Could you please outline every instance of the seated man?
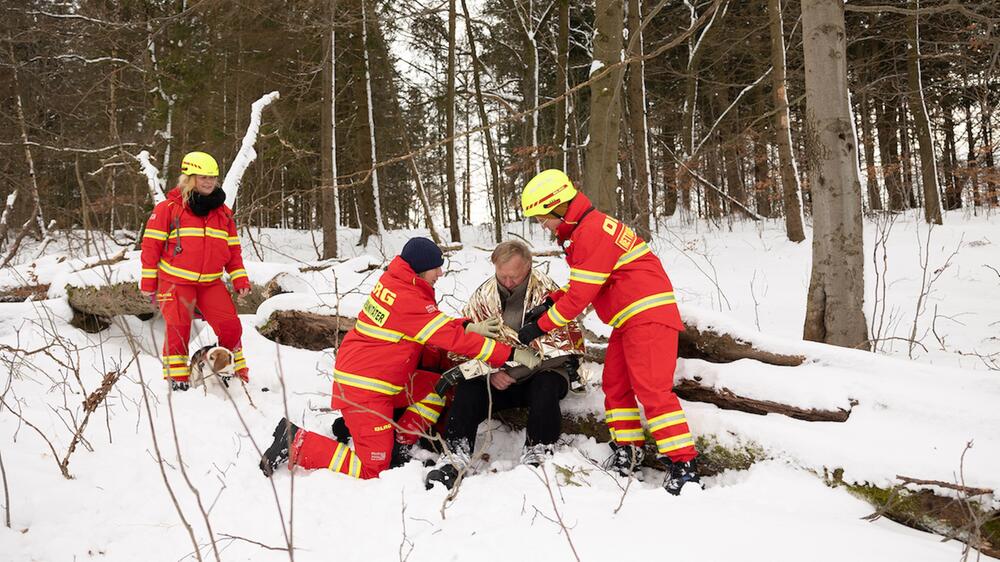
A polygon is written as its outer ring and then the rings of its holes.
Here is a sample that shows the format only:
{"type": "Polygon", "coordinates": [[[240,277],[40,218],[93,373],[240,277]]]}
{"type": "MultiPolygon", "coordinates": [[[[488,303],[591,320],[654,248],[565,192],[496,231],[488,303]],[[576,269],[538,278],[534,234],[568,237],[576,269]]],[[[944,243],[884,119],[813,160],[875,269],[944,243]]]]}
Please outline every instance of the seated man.
{"type": "MultiPolygon", "coordinates": [[[[478,426],[487,418],[491,405],[494,412],[512,408],[525,407],[529,410],[522,463],[538,466],[553,452],[553,445],[561,435],[561,413],[559,401],[566,395],[572,379],[576,379],[579,360],[584,351],[582,332],[574,321],[534,341],[535,346],[548,358],[536,371],[520,368],[502,368],[485,376],[463,380],[457,385],[445,428],[445,438],[450,451],[427,476],[427,485],[438,480],[450,488],[461,469],[465,467],[474,448],[478,426]]],[[[516,345],[517,333],[534,307],[544,302],[548,294],[558,289],[557,285],[540,270],[531,268],[532,256],[529,248],[521,241],[507,241],[498,245],[491,256],[496,275],[482,284],[472,295],[462,314],[473,322],[483,324],[493,320],[496,331],[487,335],[498,341],[516,345]]]]}

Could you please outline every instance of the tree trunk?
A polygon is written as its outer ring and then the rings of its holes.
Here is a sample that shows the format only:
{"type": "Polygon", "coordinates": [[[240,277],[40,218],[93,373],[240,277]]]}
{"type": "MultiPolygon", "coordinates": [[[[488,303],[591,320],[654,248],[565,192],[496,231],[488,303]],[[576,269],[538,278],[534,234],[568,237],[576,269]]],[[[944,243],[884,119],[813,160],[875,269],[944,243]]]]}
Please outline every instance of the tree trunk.
{"type": "MultiPolygon", "coordinates": [[[[617,188],[617,174],[621,104],[620,87],[622,70],[619,66],[591,84],[591,110],[589,142],[587,146],[586,169],[583,185],[584,191],[591,199],[595,207],[605,212],[614,213],[617,188]]],[[[598,0],[595,9],[594,65],[590,68],[599,73],[612,65],[619,63],[622,51],[623,9],[623,0],[598,0]]]]}
{"type": "MultiPolygon", "coordinates": [[[[735,107],[723,120],[725,134],[720,133],[721,144],[727,191],[730,196],[742,205],[746,206],[746,192],[741,175],[740,167],[739,140],[738,112],[735,107]]],[[[724,84],[719,90],[716,98],[720,115],[728,108],[731,103],[729,87],[724,84]]],[[[735,209],[730,207],[729,211],[734,213],[735,209]]]]}
{"type": "Polygon", "coordinates": [[[962,208],[961,184],[956,173],[959,167],[955,137],[955,126],[953,114],[954,106],[943,107],[945,140],[945,159],[946,163],[945,176],[945,198],[944,205],[946,210],[955,210],[962,208]]]}
{"type": "Polygon", "coordinates": [[[446,106],[446,129],[445,136],[449,139],[446,143],[446,177],[448,200],[448,210],[450,233],[452,242],[461,242],[461,237],[459,216],[457,202],[457,192],[455,168],[455,153],[453,137],[455,133],[455,117],[456,63],[455,59],[456,41],[456,7],[455,0],[449,0],[448,23],[448,56],[446,106]]]}
{"type": "MultiPolygon", "coordinates": [[[[336,75],[335,68],[336,54],[336,0],[330,4],[330,31],[325,37],[326,43],[324,51],[329,57],[329,61],[323,67],[324,98],[321,119],[322,180],[321,193],[321,218],[323,238],[322,259],[329,259],[338,257],[337,228],[339,211],[338,206],[336,150],[336,75]]],[[[280,203],[284,208],[284,201],[280,203]]]]}
{"type": "MultiPolygon", "coordinates": [[[[628,94],[629,124],[633,144],[631,154],[634,165],[634,187],[636,214],[634,221],[637,234],[644,239],[649,240],[651,179],[649,162],[648,129],[646,111],[646,99],[644,69],[644,64],[641,58],[628,66],[626,88],[628,94]]],[[[643,53],[641,30],[641,0],[628,0],[627,21],[630,47],[628,57],[641,57],[643,53]]]]}
{"type": "Polygon", "coordinates": [[[843,0],[802,0],[803,41],[807,108],[806,122],[808,170],[813,197],[814,225],[812,267],[803,339],[868,350],[868,330],[864,310],[864,253],[861,187],[857,164],[857,144],[850,108],[846,61],[846,37],[843,0]]]}
{"type": "Polygon", "coordinates": [[[981,105],[981,117],[980,121],[982,133],[984,160],[984,166],[987,171],[985,178],[985,191],[984,202],[989,202],[990,205],[996,207],[1000,201],[1000,182],[997,178],[997,170],[995,169],[994,150],[995,148],[992,141],[992,135],[991,118],[992,110],[988,109],[985,102],[981,105]]]}
{"type": "Polygon", "coordinates": [[[982,200],[979,188],[978,167],[978,160],[976,152],[976,137],[973,124],[973,116],[971,112],[971,104],[967,98],[964,103],[966,130],[966,138],[968,143],[967,162],[968,174],[970,181],[970,187],[973,203],[973,210],[982,205],[982,200]]]}
{"type": "MultiPolygon", "coordinates": [[[[676,213],[678,200],[678,189],[677,180],[679,172],[676,161],[670,154],[665,154],[663,158],[663,179],[664,205],[663,210],[664,216],[670,217],[676,213]]],[[[676,147],[672,137],[668,137],[664,142],[668,146],[670,151],[676,152],[676,147]]],[[[663,152],[667,152],[666,148],[663,152]]]]}
{"type": "Polygon", "coordinates": [[[775,111],[774,124],[776,141],[778,149],[786,230],[789,241],[798,242],[805,240],[802,195],[792,145],[789,108],[787,94],[785,46],[783,32],[783,23],[780,0],[768,0],[768,7],[770,26],[772,74],[775,111]]]}
{"type": "Polygon", "coordinates": [[[901,174],[901,165],[898,150],[897,123],[896,109],[898,97],[892,94],[885,102],[879,102],[875,103],[876,124],[879,140],[879,149],[883,180],[888,194],[888,209],[892,211],[901,211],[904,207],[903,192],[901,174]]]}
{"type": "MultiPolygon", "coordinates": [[[[494,144],[491,129],[487,128],[483,132],[490,169],[491,182],[493,187],[493,202],[495,214],[494,229],[495,242],[500,243],[502,239],[503,209],[502,194],[499,171],[499,163],[494,144]]],[[[466,0],[461,0],[462,7],[465,20],[465,26],[473,67],[471,73],[475,90],[477,108],[481,126],[486,126],[489,122],[482,93],[480,76],[483,68],[478,55],[472,27],[472,22],[467,5],[466,0]]]]}
{"type": "MultiPolygon", "coordinates": [[[[909,99],[910,111],[913,116],[919,147],[923,192],[925,221],[929,224],[943,224],[934,141],[930,126],[930,122],[924,98],[919,57],[919,27],[917,15],[910,15],[908,23],[908,38],[907,69],[909,88],[909,99]]],[[[919,8],[919,0],[909,0],[913,8],[919,8]]]]}
{"type": "Polygon", "coordinates": [[[874,157],[875,153],[871,122],[870,121],[870,104],[867,92],[862,92],[860,99],[860,119],[862,127],[862,138],[864,149],[867,189],[870,209],[874,211],[883,210],[880,189],[877,177],[877,170],[874,157]]]}
{"type": "Polygon", "coordinates": [[[362,232],[359,244],[366,245],[370,235],[380,235],[384,229],[382,222],[379,177],[379,171],[377,167],[377,146],[374,119],[373,96],[373,85],[371,76],[368,40],[368,25],[377,26],[378,22],[373,11],[370,17],[367,7],[367,0],[361,0],[362,24],[362,48],[368,131],[369,136],[367,146],[369,150],[371,182],[370,195],[366,193],[363,197],[361,220],[362,224],[362,232]]]}
{"type": "Polygon", "coordinates": [[[556,96],[560,97],[554,107],[554,121],[553,144],[557,152],[553,165],[558,169],[567,170],[567,98],[569,67],[569,47],[570,9],[569,0],[557,0],[558,4],[557,62],[555,71],[556,85],[556,96]]]}

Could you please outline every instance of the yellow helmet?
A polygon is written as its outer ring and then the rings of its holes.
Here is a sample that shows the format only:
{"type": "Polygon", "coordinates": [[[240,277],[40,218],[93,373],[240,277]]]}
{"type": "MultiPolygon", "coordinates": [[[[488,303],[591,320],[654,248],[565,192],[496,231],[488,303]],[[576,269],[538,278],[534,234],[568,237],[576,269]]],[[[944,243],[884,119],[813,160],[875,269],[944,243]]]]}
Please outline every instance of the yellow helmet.
{"type": "Polygon", "coordinates": [[[527,217],[546,215],[561,204],[569,201],[577,195],[577,191],[567,175],[559,169],[548,169],[538,174],[530,180],[523,190],[521,199],[523,214],[527,217]]]}
{"type": "Polygon", "coordinates": [[[219,175],[219,168],[215,159],[210,155],[204,152],[195,151],[186,154],[182,160],[181,167],[181,172],[186,175],[198,175],[216,177],[219,175]]]}

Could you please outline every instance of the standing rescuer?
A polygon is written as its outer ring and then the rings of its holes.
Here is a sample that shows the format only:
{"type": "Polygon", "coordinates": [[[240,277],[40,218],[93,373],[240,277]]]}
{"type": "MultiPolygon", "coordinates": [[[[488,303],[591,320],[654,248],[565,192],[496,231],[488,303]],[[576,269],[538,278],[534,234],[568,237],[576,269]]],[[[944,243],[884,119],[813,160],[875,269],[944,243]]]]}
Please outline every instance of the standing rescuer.
{"type": "Polygon", "coordinates": [[[235,290],[241,298],[250,292],[250,283],[242,261],[241,248],[232,211],[225,204],[226,194],[218,185],[219,168],[215,159],[205,152],[191,152],[184,156],[177,187],[168,193],[166,200],[156,205],[146,225],[141,246],[141,291],[148,296],[155,295],[165,321],[166,329],[163,351],[163,376],[170,381],[172,390],[185,390],[189,388],[188,346],[192,319],[196,308],[213,329],[219,339],[219,345],[233,351],[235,373],[244,383],[248,381],[248,370],[241,346],[242,329],[233,301],[221,277],[227,271],[235,290]]]}
{"type": "Polygon", "coordinates": [[[613,327],[606,354],[603,376],[606,419],[612,438],[613,453],[605,465],[627,476],[642,462],[645,438],[636,399],[643,405],[648,427],[667,472],[663,485],[670,494],[678,494],[686,482],[700,482],[694,463],[697,452],[684,412],[672,388],[677,356],[678,332],[684,329],[676,304],[672,286],[659,260],[650,249],[629,227],[595,209],[585,195],[578,192],[563,171],[550,169],[535,176],[522,191],[522,205],[525,216],[538,218],[546,229],[554,233],[565,249],[570,275],[569,286],[552,293],[535,320],[524,325],[518,333],[520,343],[527,343],[575,318],[591,303],[601,320],[613,327]]]}
{"type": "Polygon", "coordinates": [[[450,317],[438,310],[433,286],[442,275],[443,256],[440,248],[429,239],[418,237],[409,240],[378,281],[363,306],[356,323],[339,347],[335,363],[331,408],[340,410],[354,442],[353,451],[348,445],[300,428],[283,418],[272,433],[274,439],[258,464],[267,477],[286,459],[290,465],[310,469],[324,468],[364,479],[376,477],[390,466],[393,455],[406,456],[400,449],[408,449],[428,427],[436,422],[445,404],[444,398],[433,390],[439,376],[416,370],[424,345],[430,345],[500,367],[510,360],[533,368],[542,361],[531,349],[516,349],[483,336],[487,331],[481,324],[450,317]],[[393,422],[393,408],[411,404],[398,422],[393,422]]]}

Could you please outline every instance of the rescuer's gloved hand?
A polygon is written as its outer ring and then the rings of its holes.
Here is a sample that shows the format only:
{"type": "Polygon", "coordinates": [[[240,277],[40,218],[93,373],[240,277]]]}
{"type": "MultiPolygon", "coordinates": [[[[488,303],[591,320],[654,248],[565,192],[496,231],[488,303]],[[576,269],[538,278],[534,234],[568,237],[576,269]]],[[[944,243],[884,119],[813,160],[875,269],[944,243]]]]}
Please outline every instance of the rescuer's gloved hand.
{"type": "Polygon", "coordinates": [[[523,365],[531,369],[533,369],[539,365],[542,361],[541,356],[535,350],[528,348],[516,348],[513,353],[513,361],[523,365]]]}
{"type": "Polygon", "coordinates": [[[546,333],[538,326],[537,320],[536,322],[526,323],[518,332],[518,339],[522,344],[526,345],[546,333]]]}
{"type": "Polygon", "coordinates": [[[528,310],[524,317],[524,324],[537,323],[537,320],[544,314],[555,304],[551,297],[546,297],[546,299],[540,304],[528,310]]]}
{"type": "Polygon", "coordinates": [[[465,327],[465,331],[468,333],[475,333],[491,339],[496,339],[500,336],[503,323],[501,319],[494,317],[478,322],[470,322],[465,327]]]}

